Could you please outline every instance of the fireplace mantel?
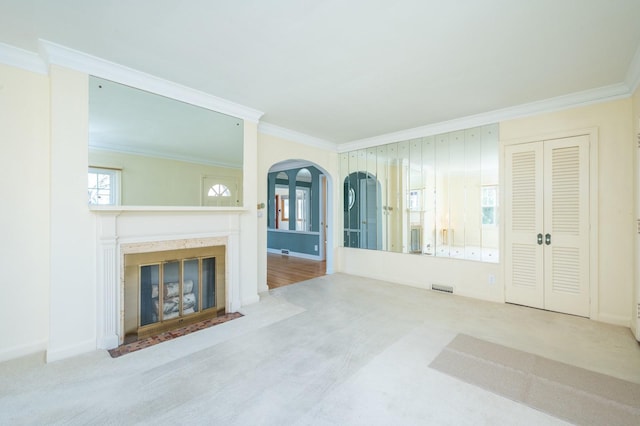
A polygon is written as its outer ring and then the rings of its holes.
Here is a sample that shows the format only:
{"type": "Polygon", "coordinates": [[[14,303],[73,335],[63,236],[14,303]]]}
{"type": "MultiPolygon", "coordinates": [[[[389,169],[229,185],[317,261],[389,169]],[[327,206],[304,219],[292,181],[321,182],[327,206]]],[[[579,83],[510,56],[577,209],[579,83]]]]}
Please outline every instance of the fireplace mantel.
{"type": "Polygon", "coordinates": [[[212,214],[209,207],[207,211],[195,210],[171,210],[146,209],[113,209],[96,211],[97,229],[97,319],[97,348],[110,349],[117,347],[122,340],[124,315],[123,305],[124,289],[124,257],[125,253],[156,250],[160,247],[170,249],[223,245],[226,249],[226,300],[225,307],[227,312],[237,312],[241,305],[240,298],[240,245],[238,209],[212,214]]]}

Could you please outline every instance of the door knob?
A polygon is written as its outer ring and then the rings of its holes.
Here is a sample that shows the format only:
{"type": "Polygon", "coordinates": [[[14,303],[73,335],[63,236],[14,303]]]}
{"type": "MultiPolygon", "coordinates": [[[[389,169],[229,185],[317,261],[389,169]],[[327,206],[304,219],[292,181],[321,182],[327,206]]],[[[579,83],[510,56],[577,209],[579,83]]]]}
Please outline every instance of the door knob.
{"type": "Polygon", "coordinates": [[[545,236],[545,243],[546,245],[550,245],[551,243],[551,236],[548,232],[545,236]]]}
{"type": "Polygon", "coordinates": [[[537,234],[537,243],[538,245],[542,245],[543,243],[543,235],[544,234],[541,233],[537,234]]]}

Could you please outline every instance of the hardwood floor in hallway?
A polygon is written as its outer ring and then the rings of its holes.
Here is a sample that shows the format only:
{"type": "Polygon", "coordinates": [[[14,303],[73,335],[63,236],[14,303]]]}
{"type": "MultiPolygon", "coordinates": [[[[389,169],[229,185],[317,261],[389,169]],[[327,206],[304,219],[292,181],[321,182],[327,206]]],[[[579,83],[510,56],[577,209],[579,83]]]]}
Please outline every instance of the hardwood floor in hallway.
{"type": "Polygon", "coordinates": [[[267,253],[267,284],[269,289],[280,287],[318,277],[326,274],[326,261],[318,261],[270,253],[267,253]]]}

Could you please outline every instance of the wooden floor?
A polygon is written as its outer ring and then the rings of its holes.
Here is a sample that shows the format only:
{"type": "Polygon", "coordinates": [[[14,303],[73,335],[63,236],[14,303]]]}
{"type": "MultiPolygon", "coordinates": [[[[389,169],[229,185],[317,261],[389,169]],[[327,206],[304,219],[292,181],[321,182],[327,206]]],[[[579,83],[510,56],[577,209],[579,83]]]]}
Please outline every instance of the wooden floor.
{"type": "Polygon", "coordinates": [[[267,253],[267,284],[270,289],[276,288],[303,281],[325,275],[326,271],[326,261],[319,261],[304,259],[283,255],[267,253]]]}

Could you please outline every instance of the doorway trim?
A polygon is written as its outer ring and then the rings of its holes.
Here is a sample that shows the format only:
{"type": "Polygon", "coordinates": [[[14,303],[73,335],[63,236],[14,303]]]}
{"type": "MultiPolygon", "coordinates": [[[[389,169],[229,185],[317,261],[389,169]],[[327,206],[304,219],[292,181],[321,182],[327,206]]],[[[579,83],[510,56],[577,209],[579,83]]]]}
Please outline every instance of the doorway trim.
{"type": "MultiPolygon", "coordinates": [[[[549,133],[544,133],[529,137],[500,141],[500,188],[505,189],[506,182],[504,174],[505,166],[505,146],[516,145],[546,140],[566,138],[580,136],[588,136],[589,140],[589,241],[590,246],[589,255],[589,285],[590,301],[589,318],[593,320],[599,320],[599,249],[598,231],[599,220],[598,207],[599,203],[598,196],[599,192],[598,183],[599,169],[598,171],[599,150],[598,127],[569,130],[549,133]]],[[[501,233],[500,243],[503,250],[505,246],[506,228],[502,220],[500,225],[501,233]]],[[[505,217],[505,207],[504,190],[500,191],[501,217],[505,217]]],[[[506,278],[506,261],[502,266],[504,275],[506,278]]]]}

